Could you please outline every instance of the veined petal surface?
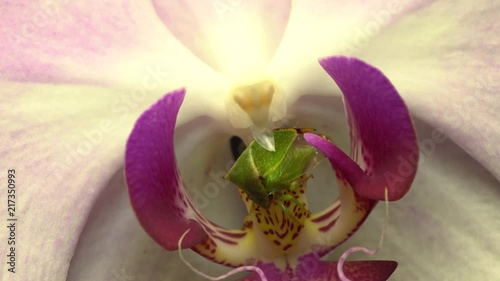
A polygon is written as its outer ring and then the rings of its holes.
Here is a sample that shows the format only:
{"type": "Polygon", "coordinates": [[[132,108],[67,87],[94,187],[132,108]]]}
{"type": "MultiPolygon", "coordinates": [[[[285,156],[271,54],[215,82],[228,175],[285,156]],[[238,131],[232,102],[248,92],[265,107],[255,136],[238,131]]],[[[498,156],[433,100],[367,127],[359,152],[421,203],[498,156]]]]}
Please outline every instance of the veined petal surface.
{"type": "MultiPolygon", "coordinates": [[[[138,113],[134,111],[117,114],[111,107],[117,96],[123,89],[88,86],[16,83],[1,83],[2,94],[0,126],[2,130],[0,134],[2,160],[0,167],[4,172],[10,169],[16,170],[16,212],[14,216],[18,219],[16,249],[18,270],[14,275],[21,280],[48,280],[65,281],[69,265],[80,235],[93,204],[109,180],[123,163],[123,151],[126,138],[138,113]],[[20,264],[26,265],[22,270],[20,264]]],[[[7,241],[9,232],[1,231],[0,238],[7,241]]],[[[11,279],[10,273],[4,271],[1,278],[11,279]]],[[[141,103],[136,103],[138,110],[143,110],[146,106],[141,103]]],[[[6,182],[7,173],[0,176],[6,182]]]]}
{"type": "Polygon", "coordinates": [[[415,115],[441,130],[494,174],[500,181],[500,169],[496,162],[500,155],[500,149],[497,144],[500,137],[500,124],[491,120],[500,120],[500,114],[500,39],[496,35],[500,29],[500,24],[497,19],[500,12],[500,3],[496,1],[481,1],[472,3],[467,1],[437,1],[403,18],[396,24],[388,28],[378,36],[359,54],[361,58],[378,67],[388,76],[401,93],[415,115]]]}
{"type": "MultiPolygon", "coordinates": [[[[189,96],[185,102],[192,111],[225,119],[224,98],[230,87],[227,79],[202,62],[169,32],[158,17],[151,3],[133,0],[121,3],[106,1],[90,1],[79,3],[55,0],[29,3],[18,3],[11,1],[1,3],[0,29],[5,39],[0,42],[0,80],[20,82],[78,84],[98,85],[125,89],[122,93],[116,93],[117,97],[113,109],[121,114],[137,110],[137,105],[148,100],[151,104],[158,96],[150,96],[150,92],[167,91],[182,87],[189,87],[191,91],[204,94],[189,96]]],[[[185,122],[184,115],[180,115],[180,122],[185,122]]]]}
{"type": "Polygon", "coordinates": [[[162,23],[154,17],[154,11],[149,3],[138,1],[130,1],[123,3],[108,1],[90,1],[77,3],[68,1],[53,0],[18,3],[14,1],[4,1],[0,6],[2,13],[0,28],[4,39],[0,44],[0,78],[19,81],[54,82],[93,82],[107,83],[118,81],[120,69],[126,66],[139,66],[138,62],[147,59],[147,53],[156,50],[155,44],[164,44],[175,39],[162,29],[162,23]],[[159,42],[159,33],[163,35],[159,42]]]}

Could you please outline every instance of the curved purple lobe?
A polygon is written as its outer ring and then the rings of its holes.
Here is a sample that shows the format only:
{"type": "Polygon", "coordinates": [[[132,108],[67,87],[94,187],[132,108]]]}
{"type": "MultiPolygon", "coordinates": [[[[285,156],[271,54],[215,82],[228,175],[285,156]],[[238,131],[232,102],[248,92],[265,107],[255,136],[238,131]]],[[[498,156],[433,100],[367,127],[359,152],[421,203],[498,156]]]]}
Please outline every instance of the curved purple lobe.
{"type": "Polygon", "coordinates": [[[337,84],[343,93],[351,140],[351,153],[354,159],[366,166],[363,171],[359,166],[339,149],[329,142],[316,136],[310,135],[306,137],[309,142],[327,155],[332,165],[336,167],[353,187],[357,193],[366,198],[377,200],[384,200],[385,187],[387,187],[389,200],[397,200],[403,197],[408,191],[414,179],[418,164],[419,152],[416,135],[412,121],[406,106],[396,90],[387,78],[377,69],[357,59],[342,57],[330,57],[320,60],[321,65],[337,84]]]}
{"type": "Polygon", "coordinates": [[[176,250],[179,238],[188,228],[190,231],[183,241],[182,247],[190,248],[208,237],[196,221],[187,219],[185,215],[187,209],[192,208],[187,200],[184,189],[180,181],[175,158],[173,139],[177,115],[185,95],[185,89],[180,89],[167,94],[142,115],[137,121],[127,142],[125,158],[125,174],[132,206],[141,224],[148,234],[158,243],[168,250],[176,250]]]}
{"type": "MultiPolygon", "coordinates": [[[[283,272],[279,270],[272,264],[266,264],[262,266],[258,266],[265,272],[267,280],[285,280],[308,281],[340,281],[340,280],[337,270],[337,262],[323,262],[309,256],[307,261],[302,260],[302,264],[298,266],[296,272],[289,271],[283,272]]],[[[354,261],[350,262],[346,262],[343,267],[344,274],[352,281],[384,281],[388,279],[396,269],[398,264],[394,261],[354,261]]],[[[241,281],[260,281],[258,274],[252,274],[240,280],[241,281]]]]}

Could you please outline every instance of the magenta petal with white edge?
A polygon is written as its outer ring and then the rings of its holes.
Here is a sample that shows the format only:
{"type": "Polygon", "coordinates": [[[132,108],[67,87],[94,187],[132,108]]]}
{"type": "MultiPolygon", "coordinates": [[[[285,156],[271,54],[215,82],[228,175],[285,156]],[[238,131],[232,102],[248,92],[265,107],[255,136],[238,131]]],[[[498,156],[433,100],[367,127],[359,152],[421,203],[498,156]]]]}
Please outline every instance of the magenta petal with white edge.
{"type": "Polygon", "coordinates": [[[207,238],[206,234],[196,220],[189,220],[188,213],[193,214],[193,209],[181,182],[176,164],[173,139],[177,115],[185,94],[185,90],[181,89],[168,94],[155,104],[139,118],[131,134],[126,146],[125,169],[126,178],[132,205],[140,222],[146,231],[161,245],[169,250],[177,250],[177,242],[182,234],[189,228],[190,232],[183,241],[183,247],[192,247],[207,238]]]}
{"type": "Polygon", "coordinates": [[[235,71],[254,69],[263,70],[276,51],[283,35],[288,22],[291,6],[291,0],[267,1],[200,1],[196,2],[186,1],[174,1],[154,0],[153,4],[159,17],[173,34],[199,58],[217,70],[231,75],[235,71]]]}
{"type": "Polygon", "coordinates": [[[397,200],[403,197],[409,189],[416,173],[419,151],[413,124],[406,106],[396,90],[385,76],[377,69],[357,59],[342,57],[331,57],[320,60],[320,64],[335,81],[343,93],[351,140],[351,155],[356,164],[340,150],[325,140],[311,135],[306,137],[310,142],[327,155],[332,163],[362,197],[378,200],[385,200],[384,191],[387,186],[389,200],[397,200]]]}

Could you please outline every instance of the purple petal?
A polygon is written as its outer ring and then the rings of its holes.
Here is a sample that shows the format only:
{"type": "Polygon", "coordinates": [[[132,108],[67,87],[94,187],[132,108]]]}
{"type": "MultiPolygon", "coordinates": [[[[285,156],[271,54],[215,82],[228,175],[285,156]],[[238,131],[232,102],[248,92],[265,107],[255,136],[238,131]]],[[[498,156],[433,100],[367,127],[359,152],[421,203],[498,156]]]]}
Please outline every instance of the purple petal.
{"type": "MultiPolygon", "coordinates": [[[[327,262],[319,261],[311,255],[302,260],[303,263],[298,266],[295,272],[288,268],[284,273],[272,264],[264,264],[258,266],[265,271],[267,280],[281,280],[312,281],[340,281],[337,271],[337,262],[327,262]]],[[[345,263],[343,269],[345,276],[354,281],[384,281],[388,279],[396,269],[398,264],[394,261],[354,261],[345,263]]],[[[240,280],[243,281],[256,281],[260,280],[257,274],[252,274],[240,280]]]]}
{"type": "Polygon", "coordinates": [[[310,135],[305,138],[327,155],[332,165],[336,167],[362,197],[378,200],[384,200],[384,191],[387,186],[389,200],[397,200],[403,197],[408,191],[415,176],[418,162],[419,151],[413,124],[406,106],[400,96],[387,78],[378,70],[359,60],[342,57],[329,57],[319,62],[327,72],[335,81],[343,93],[348,122],[350,128],[351,146],[351,155],[361,167],[361,169],[340,150],[328,142],[316,136],[310,135]]]}
{"type": "Polygon", "coordinates": [[[285,0],[268,2],[246,1],[203,1],[190,3],[189,1],[168,1],[154,0],[153,4],[159,17],[173,34],[199,58],[217,70],[228,72],[235,69],[230,69],[237,64],[254,63],[258,61],[260,66],[265,68],[267,63],[273,56],[280,43],[287,24],[291,7],[291,1],[285,0]]]}
{"type": "Polygon", "coordinates": [[[182,234],[188,229],[191,229],[183,242],[183,247],[191,247],[203,241],[207,236],[197,221],[188,219],[188,212],[193,213],[194,209],[187,198],[186,192],[180,181],[175,159],[173,139],[177,115],[185,94],[185,89],[180,89],[169,93],[154,105],[139,118],[133,130],[127,143],[125,161],[125,173],[132,205],[140,222],[149,235],[161,245],[169,250],[177,250],[177,242],[182,234]]]}
{"type": "MultiPolygon", "coordinates": [[[[352,281],[384,281],[388,279],[396,269],[398,264],[394,261],[354,261],[345,263],[343,269],[345,276],[347,277],[352,281]]],[[[298,272],[298,276],[303,276],[303,280],[340,280],[337,270],[337,262],[321,262],[317,271],[307,270],[305,266],[301,268],[304,270],[298,272]]]]}
{"type": "Polygon", "coordinates": [[[182,244],[184,248],[191,248],[199,254],[214,262],[235,267],[245,264],[249,260],[258,256],[255,246],[255,239],[253,235],[247,235],[249,230],[234,230],[222,228],[205,218],[194,206],[179,176],[174,149],[174,131],[178,112],[185,95],[185,90],[181,89],[167,94],[142,115],[137,122],[131,134],[126,147],[125,168],[126,179],[133,208],[142,226],[153,239],[168,250],[177,250],[177,243],[186,230],[190,229],[182,244]]]}

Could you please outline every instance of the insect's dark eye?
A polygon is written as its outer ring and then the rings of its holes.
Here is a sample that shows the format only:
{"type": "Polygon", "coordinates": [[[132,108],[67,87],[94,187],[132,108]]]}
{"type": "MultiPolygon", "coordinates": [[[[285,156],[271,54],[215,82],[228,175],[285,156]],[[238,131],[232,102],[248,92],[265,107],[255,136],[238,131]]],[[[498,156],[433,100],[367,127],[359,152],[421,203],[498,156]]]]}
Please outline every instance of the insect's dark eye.
{"type": "Polygon", "coordinates": [[[272,192],[268,194],[267,197],[269,201],[272,201],[274,198],[274,192],[273,194],[272,192]]]}

